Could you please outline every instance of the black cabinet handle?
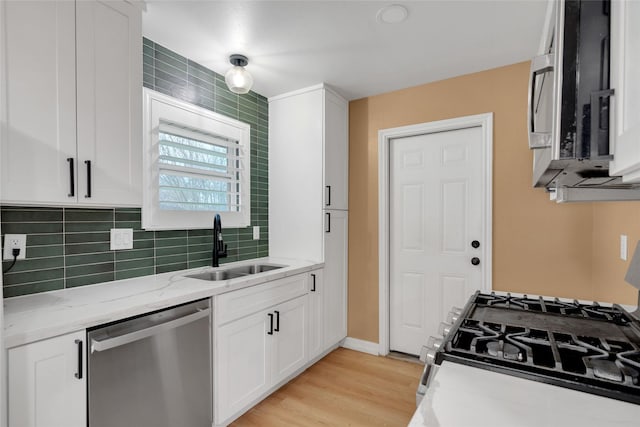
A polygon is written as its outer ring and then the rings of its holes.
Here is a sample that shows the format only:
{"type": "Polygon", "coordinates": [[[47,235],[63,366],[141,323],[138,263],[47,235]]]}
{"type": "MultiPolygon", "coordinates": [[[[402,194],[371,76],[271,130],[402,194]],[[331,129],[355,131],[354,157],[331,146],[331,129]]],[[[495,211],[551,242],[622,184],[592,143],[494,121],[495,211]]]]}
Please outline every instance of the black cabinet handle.
{"type": "Polygon", "coordinates": [[[74,158],[67,158],[68,164],[69,162],[70,182],[70,191],[68,195],[68,197],[75,197],[75,181],[74,162],[74,158]]]}
{"type": "Polygon", "coordinates": [[[328,211],[326,214],[325,212],[326,218],[326,227],[325,232],[329,233],[331,229],[331,215],[328,211]]]}
{"type": "Polygon", "coordinates": [[[331,186],[327,185],[326,188],[327,192],[326,199],[326,206],[330,206],[331,204],[331,186]]]}
{"type": "Polygon", "coordinates": [[[91,190],[92,186],[91,177],[91,161],[86,159],[85,163],[87,168],[87,192],[85,196],[85,198],[91,198],[91,190]]]}
{"type": "Polygon", "coordinates": [[[268,314],[270,321],[270,330],[266,333],[269,335],[273,335],[273,330],[274,332],[273,325],[273,315],[272,313],[268,313],[268,314]]]}
{"type": "Polygon", "coordinates": [[[75,376],[78,380],[83,378],[83,341],[81,340],[77,340],[76,338],[75,343],[77,345],[78,353],[78,369],[76,373],[75,372],[75,376]]]}
{"type": "Polygon", "coordinates": [[[275,332],[279,332],[279,311],[274,311],[274,312],[276,315],[276,325],[274,329],[275,332]]]}
{"type": "Polygon", "coordinates": [[[471,260],[471,264],[475,266],[479,265],[480,263],[480,259],[477,257],[473,257],[471,260]]]}
{"type": "Polygon", "coordinates": [[[316,292],[316,276],[315,274],[311,274],[312,280],[312,287],[311,292],[316,292]]]}
{"type": "Polygon", "coordinates": [[[476,240],[474,240],[471,242],[471,246],[474,248],[478,248],[480,246],[480,242],[476,240]]]}

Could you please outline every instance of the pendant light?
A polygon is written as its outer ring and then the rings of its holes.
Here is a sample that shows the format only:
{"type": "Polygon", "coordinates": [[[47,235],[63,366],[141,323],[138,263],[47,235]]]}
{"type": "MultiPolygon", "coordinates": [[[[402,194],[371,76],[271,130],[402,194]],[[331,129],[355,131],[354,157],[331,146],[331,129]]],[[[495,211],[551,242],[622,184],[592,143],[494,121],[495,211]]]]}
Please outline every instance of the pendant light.
{"type": "Polygon", "coordinates": [[[225,81],[228,87],[233,93],[244,94],[248,93],[251,88],[253,83],[253,79],[250,73],[244,68],[248,63],[248,59],[246,56],[238,54],[234,54],[229,57],[229,61],[234,66],[225,74],[225,81]]]}

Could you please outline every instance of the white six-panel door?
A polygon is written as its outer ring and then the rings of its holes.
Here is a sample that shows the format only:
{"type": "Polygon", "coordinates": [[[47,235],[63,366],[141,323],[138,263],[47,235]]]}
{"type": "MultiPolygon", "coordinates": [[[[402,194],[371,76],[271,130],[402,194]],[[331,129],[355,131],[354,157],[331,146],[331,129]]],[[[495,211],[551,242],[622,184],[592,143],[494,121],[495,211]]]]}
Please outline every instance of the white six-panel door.
{"type": "Polygon", "coordinates": [[[389,259],[390,287],[390,350],[419,355],[420,349],[430,335],[437,336],[439,323],[443,321],[452,306],[462,306],[471,294],[482,287],[483,264],[483,188],[482,127],[462,129],[391,139],[389,151],[390,165],[389,259]],[[474,240],[481,245],[477,248],[471,247],[474,240]],[[478,266],[471,263],[475,256],[479,261],[478,266]]]}

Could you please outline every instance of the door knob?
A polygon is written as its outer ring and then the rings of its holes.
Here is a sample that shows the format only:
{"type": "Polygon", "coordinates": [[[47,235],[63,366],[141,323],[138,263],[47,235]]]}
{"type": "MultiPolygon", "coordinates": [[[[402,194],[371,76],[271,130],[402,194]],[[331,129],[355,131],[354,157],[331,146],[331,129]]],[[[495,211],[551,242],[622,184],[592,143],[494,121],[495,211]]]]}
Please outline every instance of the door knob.
{"type": "Polygon", "coordinates": [[[480,259],[477,257],[473,257],[471,260],[471,264],[475,266],[479,265],[480,263],[480,259]]]}
{"type": "Polygon", "coordinates": [[[480,242],[476,240],[474,240],[471,242],[471,246],[474,248],[478,248],[480,246],[480,242]]]}

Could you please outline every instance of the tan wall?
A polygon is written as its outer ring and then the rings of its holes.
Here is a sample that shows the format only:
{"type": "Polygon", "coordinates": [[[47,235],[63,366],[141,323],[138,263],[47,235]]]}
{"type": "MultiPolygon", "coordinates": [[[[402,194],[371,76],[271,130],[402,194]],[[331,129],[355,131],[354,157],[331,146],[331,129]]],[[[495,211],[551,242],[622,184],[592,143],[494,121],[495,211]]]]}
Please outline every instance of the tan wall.
{"type": "Polygon", "coordinates": [[[592,267],[594,288],[594,299],[636,305],[638,292],[623,280],[637,243],[640,239],[640,202],[593,203],[594,209],[593,248],[593,263],[592,267]],[[628,261],[622,261],[619,257],[619,241],[621,233],[628,236],[628,261]]]}
{"type": "Polygon", "coordinates": [[[545,192],[531,187],[532,154],[527,146],[526,111],[529,62],[508,66],[358,100],[350,102],[349,253],[349,297],[348,336],[378,343],[378,131],[382,129],[490,112],[494,112],[493,229],[493,288],[498,290],[631,303],[635,302],[633,290],[618,279],[627,266],[611,257],[615,251],[606,250],[607,257],[601,258],[593,248],[605,241],[609,246],[619,227],[629,234],[631,243],[640,238],[640,225],[630,226],[640,211],[640,204],[631,212],[625,203],[607,207],[602,204],[585,203],[560,205],[550,202],[545,192]],[[625,225],[606,225],[610,215],[617,215],[625,225]],[[593,286],[592,276],[597,278],[601,286],[593,286]],[[615,279],[608,272],[615,269],[615,279]]]}

